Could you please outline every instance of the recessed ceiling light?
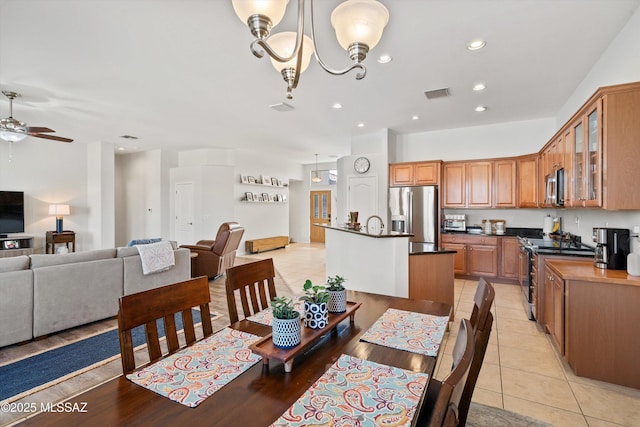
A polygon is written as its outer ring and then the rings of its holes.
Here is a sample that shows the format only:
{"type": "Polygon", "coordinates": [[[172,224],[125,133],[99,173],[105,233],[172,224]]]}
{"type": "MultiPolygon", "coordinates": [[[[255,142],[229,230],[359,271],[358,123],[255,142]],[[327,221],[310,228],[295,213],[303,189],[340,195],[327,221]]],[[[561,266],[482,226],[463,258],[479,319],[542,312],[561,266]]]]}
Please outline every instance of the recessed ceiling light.
{"type": "Polygon", "coordinates": [[[388,63],[392,61],[392,57],[390,55],[386,54],[381,54],[377,60],[379,63],[384,64],[388,63]]]}
{"type": "Polygon", "coordinates": [[[467,47],[468,50],[477,50],[481,49],[486,46],[486,42],[482,40],[473,40],[475,41],[471,41],[467,47]]]}
{"type": "Polygon", "coordinates": [[[473,90],[476,91],[481,91],[485,89],[486,89],[486,85],[482,83],[478,83],[473,86],[473,90]]]}
{"type": "Polygon", "coordinates": [[[476,112],[483,112],[487,110],[487,107],[482,105],[478,106],[475,109],[476,112]]]}
{"type": "Polygon", "coordinates": [[[410,118],[413,120],[418,120],[420,117],[421,116],[415,115],[410,118]]]}
{"type": "Polygon", "coordinates": [[[341,109],[343,107],[341,103],[337,103],[337,102],[332,105],[332,108],[337,109],[341,109]]]}
{"type": "Polygon", "coordinates": [[[358,122],[357,127],[362,128],[366,125],[363,123],[359,123],[358,122]]]}

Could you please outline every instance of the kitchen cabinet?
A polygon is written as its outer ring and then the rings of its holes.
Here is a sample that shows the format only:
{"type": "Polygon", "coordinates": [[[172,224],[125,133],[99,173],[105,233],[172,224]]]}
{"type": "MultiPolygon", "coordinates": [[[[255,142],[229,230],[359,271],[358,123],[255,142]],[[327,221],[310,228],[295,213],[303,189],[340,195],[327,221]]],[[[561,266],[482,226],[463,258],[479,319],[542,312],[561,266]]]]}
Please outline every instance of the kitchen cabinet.
{"type": "Polygon", "coordinates": [[[515,280],[519,278],[520,254],[519,246],[520,246],[518,239],[515,237],[500,237],[500,258],[498,275],[500,278],[513,279],[515,280]]]}
{"type": "Polygon", "coordinates": [[[497,277],[498,273],[498,237],[484,236],[478,236],[463,234],[441,234],[441,244],[444,249],[457,251],[454,261],[454,272],[460,276],[489,277],[497,277]]]}
{"type": "Polygon", "coordinates": [[[629,182],[640,182],[640,169],[637,162],[640,157],[640,123],[637,119],[640,115],[640,82],[606,87],[599,89],[559,132],[566,136],[570,162],[565,156],[565,166],[570,172],[568,180],[565,170],[566,193],[570,196],[569,206],[578,207],[600,207],[611,210],[640,210],[640,192],[629,191],[629,182]]]}
{"type": "Polygon", "coordinates": [[[565,325],[564,316],[564,282],[561,276],[560,276],[548,266],[545,266],[544,273],[544,304],[545,308],[544,321],[545,326],[548,332],[552,337],[555,344],[560,353],[564,355],[565,352],[564,347],[565,338],[564,329],[565,325]]]}
{"type": "MultiPolygon", "coordinates": [[[[454,258],[456,254],[452,253],[426,253],[422,254],[411,254],[409,257],[409,292],[408,297],[412,299],[420,299],[444,303],[454,306],[454,258]]],[[[454,320],[452,311],[450,321],[454,320]]]]}
{"type": "Polygon", "coordinates": [[[431,162],[418,162],[391,164],[389,172],[390,186],[409,186],[432,185],[438,185],[440,181],[441,167],[441,161],[433,161],[431,162]]]}
{"type": "Polygon", "coordinates": [[[497,208],[515,208],[517,205],[517,171],[516,160],[512,159],[502,159],[494,161],[493,168],[493,189],[494,193],[493,198],[494,201],[493,206],[497,208]]]}
{"type": "Polygon", "coordinates": [[[633,388],[640,389],[640,371],[637,364],[640,359],[640,342],[636,325],[640,324],[640,312],[637,308],[637,303],[640,299],[640,277],[629,276],[625,270],[604,270],[594,269],[592,261],[559,260],[547,259],[547,267],[559,277],[564,286],[564,358],[576,375],[633,388]]]}
{"type": "Polygon", "coordinates": [[[493,179],[493,161],[478,161],[476,162],[451,162],[443,164],[443,185],[442,206],[446,208],[487,208],[492,207],[493,179]]]}
{"type": "Polygon", "coordinates": [[[539,202],[538,198],[539,188],[544,188],[544,186],[540,187],[538,181],[539,174],[538,171],[538,155],[531,155],[517,159],[517,176],[516,180],[517,184],[517,195],[518,199],[517,206],[521,208],[534,208],[539,206],[539,202]]]}

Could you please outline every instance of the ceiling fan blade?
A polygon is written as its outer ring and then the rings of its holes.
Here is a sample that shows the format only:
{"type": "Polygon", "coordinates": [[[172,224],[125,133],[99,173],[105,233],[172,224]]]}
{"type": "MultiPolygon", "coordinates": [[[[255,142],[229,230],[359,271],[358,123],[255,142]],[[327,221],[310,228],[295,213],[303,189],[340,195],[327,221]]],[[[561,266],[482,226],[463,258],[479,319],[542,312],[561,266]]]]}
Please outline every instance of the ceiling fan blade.
{"type": "Polygon", "coordinates": [[[27,130],[27,132],[32,133],[48,133],[55,132],[55,131],[49,128],[43,127],[28,127],[27,130]]]}
{"type": "Polygon", "coordinates": [[[33,133],[27,133],[31,136],[40,138],[53,140],[63,142],[71,143],[74,140],[72,139],[56,136],[43,134],[33,133]]]}

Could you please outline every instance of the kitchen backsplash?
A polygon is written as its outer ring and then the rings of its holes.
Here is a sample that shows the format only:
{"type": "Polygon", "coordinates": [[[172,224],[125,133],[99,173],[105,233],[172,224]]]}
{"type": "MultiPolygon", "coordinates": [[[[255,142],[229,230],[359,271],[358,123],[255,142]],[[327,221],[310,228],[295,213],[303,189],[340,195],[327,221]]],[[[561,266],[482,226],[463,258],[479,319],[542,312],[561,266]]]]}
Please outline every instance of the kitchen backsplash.
{"type": "MultiPolygon", "coordinates": [[[[602,227],[625,228],[632,230],[635,225],[640,226],[640,211],[606,211],[599,209],[574,209],[568,208],[566,209],[444,209],[442,213],[467,214],[467,226],[476,225],[482,225],[482,219],[496,219],[505,220],[507,227],[526,227],[542,229],[544,217],[548,215],[562,218],[562,231],[581,236],[583,243],[592,244],[592,227],[602,227]]],[[[639,238],[633,238],[632,243],[632,249],[637,249],[640,243],[639,238]]]]}

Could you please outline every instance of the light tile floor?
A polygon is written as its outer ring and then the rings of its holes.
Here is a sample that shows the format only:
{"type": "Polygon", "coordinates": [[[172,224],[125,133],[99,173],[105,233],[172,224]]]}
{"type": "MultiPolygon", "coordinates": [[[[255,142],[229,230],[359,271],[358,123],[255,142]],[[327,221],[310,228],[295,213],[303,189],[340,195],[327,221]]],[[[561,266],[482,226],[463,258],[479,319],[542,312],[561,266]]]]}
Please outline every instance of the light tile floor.
{"type": "MultiPolygon", "coordinates": [[[[492,282],[496,291],[493,313],[495,320],[486,355],[473,398],[476,402],[505,409],[539,419],[560,427],[587,426],[591,427],[640,426],[640,390],[618,386],[575,376],[567,365],[554,349],[548,336],[537,327],[536,323],[527,319],[524,311],[519,286],[492,282]]],[[[310,279],[315,283],[325,283],[324,245],[315,244],[291,244],[286,249],[246,256],[253,258],[273,258],[277,269],[294,293],[300,292],[304,280],[310,279]]],[[[477,281],[455,279],[455,311],[456,321],[445,338],[444,351],[436,371],[436,377],[441,378],[447,373],[451,364],[451,353],[457,332],[459,318],[470,317],[477,281]]]]}

